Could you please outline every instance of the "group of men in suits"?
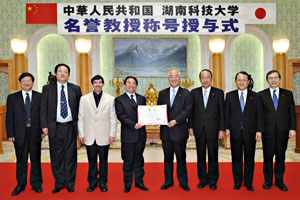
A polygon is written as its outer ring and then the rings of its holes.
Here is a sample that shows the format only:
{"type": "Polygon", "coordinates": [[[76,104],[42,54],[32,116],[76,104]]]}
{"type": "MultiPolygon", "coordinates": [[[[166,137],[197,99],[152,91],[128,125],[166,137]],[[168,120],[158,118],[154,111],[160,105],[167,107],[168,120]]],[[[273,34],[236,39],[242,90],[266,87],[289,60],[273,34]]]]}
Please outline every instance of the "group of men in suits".
{"type": "MultiPolygon", "coordinates": [[[[116,98],[103,92],[104,80],[100,75],[94,76],[91,81],[93,91],[81,97],[80,87],[68,82],[70,67],[64,64],[58,64],[55,68],[56,82],[44,86],[42,94],[32,90],[34,78],[30,73],[22,73],[19,79],[22,90],[8,96],[6,123],[8,138],[14,144],[17,160],[17,187],[13,190],[12,195],[16,195],[23,191],[27,183],[27,160],[30,153],[31,165],[30,183],[34,191],[42,193],[41,150],[41,141],[45,136],[49,135],[50,153],[52,172],[55,179],[55,186],[51,193],[56,193],[65,187],[69,193],[74,191],[77,163],[77,133],[82,143],[86,145],[89,164],[87,192],[93,192],[98,185],[103,193],[107,191],[108,168],[108,157],[109,145],[113,142],[116,135],[117,118],[121,123],[121,156],[123,160],[123,171],[124,193],[130,192],[134,177],[135,187],[145,191],[149,190],[145,185],[143,179],[145,174],[143,153],[145,148],[146,138],[145,126],[138,123],[137,109],[139,105],[146,105],[146,97],[136,93],[138,82],[137,78],[133,76],[126,77],[124,81],[125,93],[116,98]],[[97,162],[98,155],[100,160],[98,169],[97,162]]],[[[254,168],[255,142],[262,137],[263,145],[265,182],[262,187],[269,190],[273,183],[273,157],[276,156],[275,167],[275,186],[284,191],[288,190],[283,181],[285,154],[287,147],[288,139],[295,136],[296,124],[295,106],[292,93],[279,87],[281,77],[278,71],[274,70],[268,72],[266,79],[271,87],[259,93],[251,91],[253,86],[251,76],[245,72],[239,72],[235,78],[237,89],[226,94],[226,101],[224,101],[224,91],[211,86],[213,76],[211,70],[205,69],[200,72],[199,77],[202,86],[189,91],[180,87],[180,73],[178,69],[171,68],[168,75],[169,87],[159,92],[158,105],[167,105],[168,124],[160,126],[160,137],[162,141],[164,157],[164,183],[160,189],[165,190],[174,185],[173,174],[174,153],[177,161],[177,178],[182,189],[189,192],[188,177],[186,163],[186,144],[189,136],[195,136],[197,151],[197,168],[199,183],[197,188],[204,188],[207,184],[211,190],[216,190],[219,176],[218,155],[218,140],[225,135],[230,138],[232,157],[232,167],[234,179],[234,189],[240,189],[244,178],[244,184],[248,190],[254,191],[252,184],[254,168]],[[208,153],[208,170],[206,166],[206,149],[208,153]],[[243,151],[244,155],[245,168],[243,176],[243,151]]]]}

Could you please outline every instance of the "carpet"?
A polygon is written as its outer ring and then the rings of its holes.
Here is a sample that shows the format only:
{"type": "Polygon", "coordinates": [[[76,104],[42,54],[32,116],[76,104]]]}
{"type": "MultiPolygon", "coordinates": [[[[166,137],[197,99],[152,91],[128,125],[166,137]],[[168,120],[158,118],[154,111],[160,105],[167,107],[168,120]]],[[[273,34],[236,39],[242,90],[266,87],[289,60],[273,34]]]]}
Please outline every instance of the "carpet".
{"type": "Polygon", "coordinates": [[[42,163],[43,181],[43,192],[38,194],[33,191],[28,181],[26,189],[20,194],[16,196],[11,196],[12,191],[16,185],[15,172],[16,167],[15,163],[0,163],[0,200],[14,199],[27,200],[40,200],[49,199],[54,200],[101,199],[137,199],[141,200],[154,199],[179,199],[183,200],[202,199],[227,199],[236,200],[240,199],[247,200],[264,200],[268,199],[285,200],[298,199],[300,196],[300,163],[286,163],[285,183],[290,191],[286,192],[280,191],[275,185],[269,190],[265,190],[261,187],[264,181],[263,176],[262,163],[256,163],[255,168],[255,175],[253,184],[255,192],[248,192],[244,186],[238,191],[233,189],[233,179],[231,169],[231,163],[220,163],[220,176],[217,190],[211,191],[208,186],[202,189],[197,188],[198,181],[197,174],[197,163],[188,163],[188,174],[191,191],[187,192],[180,188],[176,178],[176,170],[174,170],[174,186],[167,190],[162,191],[160,188],[164,181],[163,172],[163,163],[145,163],[145,170],[146,174],[144,179],[145,185],[149,188],[149,192],[141,191],[133,186],[130,192],[126,194],[123,192],[122,169],[122,163],[109,163],[108,192],[101,192],[99,188],[90,193],[86,192],[88,184],[87,179],[88,163],[78,163],[77,175],[74,193],[70,193],[65,189],[56,194],[51,193],[54,186],[54,179],[52,175],[50,163],[42,163]]]}

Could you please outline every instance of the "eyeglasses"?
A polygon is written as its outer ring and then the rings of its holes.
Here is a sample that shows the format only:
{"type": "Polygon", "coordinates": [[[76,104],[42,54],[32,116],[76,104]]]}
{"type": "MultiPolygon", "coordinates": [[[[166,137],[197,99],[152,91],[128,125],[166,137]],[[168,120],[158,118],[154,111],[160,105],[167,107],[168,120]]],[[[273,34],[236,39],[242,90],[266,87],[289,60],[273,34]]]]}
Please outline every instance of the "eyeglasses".
{"type": "Polygon", "coordinates": [[[279,79],[278,75],[277,77],[268,77],[268,80],[278,80],[279,79]]]}

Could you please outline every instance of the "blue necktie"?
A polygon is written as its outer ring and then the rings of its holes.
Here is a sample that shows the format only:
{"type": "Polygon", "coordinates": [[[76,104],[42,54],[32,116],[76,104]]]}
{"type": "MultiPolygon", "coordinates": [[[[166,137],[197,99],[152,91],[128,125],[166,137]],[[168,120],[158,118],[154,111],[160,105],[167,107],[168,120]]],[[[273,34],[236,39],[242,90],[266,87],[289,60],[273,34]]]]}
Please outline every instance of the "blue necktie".
{"type": "Polygon", "coordinates": [[[63,116],[61,117],[65,119],[68,115],[67,103],[65,94],[64,89],[64,85],[62,85],[61,92],[60,105],[61,109],[60,110],[60,115],[63,116]]]}
{"type": "Polygon", "coordinates": [[[273,102],[275,109],[275,111],[277,111],[278,103],[278,99],[276,94],[276,90],[274,90],[273,93],[273,102]]]}
{"type": "Polygon", "coordinates": [[[176,91],[173,87],[172,92],[172,96],[170,104],[171,108],[174,101],[176,95],[175,94],[176,91]]]}
{"type": "Polygon", "coordinates": [[[31,113],[31,104],[30,100],[29,93],[26,93],[25,103],[26,113],[26,124],[30,124],[31,122],[31,115],[30,117],[31,113]]]}
{"type": "Polygon", "coordinates": [[[204,106],[206,109],[208,99],[207,96],[207,90],[204,90],[204,94],[203,98],[204,102],[204,106]]]}
{"type": "Polygon", "coordinates": [[[244,101],[243,92],[241,92],[240,100],[240,104],[242,112],[244,111],[244,107],[245,105],[244,101]]]}

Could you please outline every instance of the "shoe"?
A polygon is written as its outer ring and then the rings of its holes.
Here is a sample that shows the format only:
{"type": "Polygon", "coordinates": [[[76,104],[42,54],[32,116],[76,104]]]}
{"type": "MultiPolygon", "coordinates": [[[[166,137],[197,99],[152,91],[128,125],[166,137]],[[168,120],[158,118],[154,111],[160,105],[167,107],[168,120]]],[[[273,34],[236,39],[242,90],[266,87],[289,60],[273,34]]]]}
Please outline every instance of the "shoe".
{"type": "Polygon", "coordinates": [[[280,184],[275,183],[275,184],[280,190],[284,191],[288,191],[288,189],[286,185],[282,183],[280,184]]]}
{"type": "Polygon", "coordinates": [[[173,186],[173,183],[165,184],[167,183],[164,184],[161,186],[161,190],[165,190],[168,189],[168,188],[173,186]]]}
{"type": "Polygon", "coordinates": [[[53,194],[60,192],[61,189],[64,189],[60,187],[55,187],[52,191],[53,194]]]}
{"type": "Polygon", "coordinates": [[[135,184],[135,187],[145,191],[146,191],[150,190],[142,183],[140,184],[135,184]]]}
{"type": "Polygon", "coordinates": [[[181,188],[186,191],[190,191],[190,187],[187,185],[180,185],[181,188]]]}
{"type": "Polygon", "coordinates": [[[36,187],[32,189],[37,193],[41,193],[43,191],[42,187],[36,187]]]}
{"type": "Polygon", "coordinates": [[[263,189],[270,189],[272,187],[272,183],[268,183],[266,181],[263,185],[263,189]]]}
{"type": "Polygon", "coordinates": [[[234,187],[235,190],[239,190],[241,187],[241,185],[235,184],[234,187]]]}
{"type": "Polygon", "coordinates": [[[97,186],[97,184],[93,185],[89,185],[87,189],[87,192],[90,192],[94,191],[97,186]]]}
{"type": "Polygon", "coordinates": [[[74,192],[74,186],[69,186],[68,188],[67,186],[67,191],[71,193],[72,192],[74,192]]]}
{"type": "Polygon", "coordinates": [[[107,192],[108,190],[107,185],[105,184],[100,184],[100,190],[103,192],[107,192]]]}
{"type": "Polygon", "coordinates": [[[200,189],[203,188],[207,185],[209,184],[206,182],[200,182],[198,185],[199,190],[200,189]]]}
{"type": "Polygon", "coordinates": [[[216,190],[217,189],[217,185],[216,184],[212,184],[208,187],[212,190],[216,190]]]}
{"type": "Polygon", "coordinates": [[[20,186],[16,186],[13,191],[12,194],[12,196],[18,195],[19,194],[26,189],[25,188],[25,187],[20,186]]]}
{"type": "Polygon", "coordinates": [[[124,193],[126,193],[130,192],[131,188],[131,186],[125,186],[124,189],[124,193]]]}
{"type": "Polygon", "coordinates": [[[254,190],[253,186],[246,186],[247,190],[250,191],[254,191],[254,190]]]}

